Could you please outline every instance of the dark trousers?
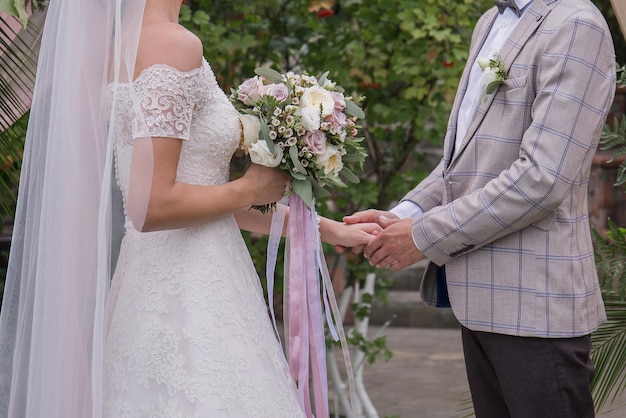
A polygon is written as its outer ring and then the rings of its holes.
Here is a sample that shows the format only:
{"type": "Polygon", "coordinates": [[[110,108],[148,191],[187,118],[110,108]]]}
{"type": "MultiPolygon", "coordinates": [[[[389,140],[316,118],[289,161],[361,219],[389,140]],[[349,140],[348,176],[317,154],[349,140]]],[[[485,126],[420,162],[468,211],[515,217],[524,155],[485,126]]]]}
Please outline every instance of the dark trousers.
{"type": "Polygon", "coordinates": [[[472,331],[463,326],[462,337],[468,379],[475,411],[477,418],[585,418],[594,417],[594,407],[589,386],[595,370],[589,356],[591,345],[590,336],[571,338],[540,338],[518,337],[492,333],[472,331]]]}

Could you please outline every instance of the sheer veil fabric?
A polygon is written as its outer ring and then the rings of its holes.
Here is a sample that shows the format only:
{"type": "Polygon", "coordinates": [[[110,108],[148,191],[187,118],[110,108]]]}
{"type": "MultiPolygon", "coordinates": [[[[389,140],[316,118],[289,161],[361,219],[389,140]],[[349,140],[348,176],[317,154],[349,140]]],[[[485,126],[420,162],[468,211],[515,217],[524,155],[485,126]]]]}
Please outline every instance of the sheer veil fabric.
{"type": "MultiPolygon", "coordinates": [[[[121,197],[114,178],[112,131],[107,129],[109,116],[114,114],[118,98],[116,86],[133,80],[135,59],[145,0],[51,0],[48,8],[38,65],[35,89],[27,136],[9,266],[0,320],[0,417],[100,417],[102,413],[102,357],[104,334],[104,302],[115,260],[117,233],[122,226],[121,197]]],[[[152,163],[151,141],[146,137],[135,141],[133,161],[131,188],[127,197],[127,210],[137,229],[142,227],[151,183],[152,163]]]]}

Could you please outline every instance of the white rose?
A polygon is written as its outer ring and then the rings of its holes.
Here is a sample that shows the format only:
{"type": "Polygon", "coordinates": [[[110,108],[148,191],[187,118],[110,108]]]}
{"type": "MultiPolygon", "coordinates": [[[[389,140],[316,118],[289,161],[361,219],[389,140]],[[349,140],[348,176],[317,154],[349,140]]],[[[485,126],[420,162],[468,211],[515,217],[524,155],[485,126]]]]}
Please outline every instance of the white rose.
{"type": "Polygon", "coordinates": [[[335,102],[332,96],[331,92],[319,86],[313,86],[306,89],[302,95],[300,104],[302,108],[308,107],[312,107],[319,111],[321,110],[321,117],[329,116],[334,111],[335,102]]]}
{"type": "Polygon", "coordinates": [[[261,121],[257,116],[248,114],[240,114],[239,116],[242,129],[242,133],[243,139],[241,147],[247,153],[255,142],[256,143],[259,139],[259,135],[261,127],[261,121]]]}
{"type": "Polygon", "coordinates": [[[261,141],[257,141],[250,147],[249,152],[250,158],[253,163],[268,167],[277,167],[281,163],[283,156],[283,152],[282,148],[278,147],[274,147],[274,153],[272,154],[269,149],[267,144],[265,140],[261,141]]]}
{"type": "Polygon", "coordinates": [[[489,67],[486,67],[483,71],[483,72],[480,79],[480,85],[484,87],[488,86],[491,83],[497,79],[497,75],[496,71],[489,67]]]}
{"type": "Polygon", "coordinates": [[[486,58],[482,57],[478,57],[480,58],[477,58],[477,63],[481,69],[481,70],[485,70],[485,68],[489,67],[490,63],[490,60],[486,58]]]}
{"type": "Polygon", "coordinates": [[[343,164],[341,156],[341,153],[337,147],[332,145],[327,144],[325,152],[322,154],[317,156],[316,163],[317,167],[323,168],[325,174],[327,175],[334,172],[336,174],[340,172],[343,168],[343,164]]]}
{"type": "Polygon", "coordinates": [[[319,129],[321,121],[319,112],[316,108],[310,107],[304,107],[300,109],[301,122],[303,127],[308,131],[314,131],[319,129]]]}

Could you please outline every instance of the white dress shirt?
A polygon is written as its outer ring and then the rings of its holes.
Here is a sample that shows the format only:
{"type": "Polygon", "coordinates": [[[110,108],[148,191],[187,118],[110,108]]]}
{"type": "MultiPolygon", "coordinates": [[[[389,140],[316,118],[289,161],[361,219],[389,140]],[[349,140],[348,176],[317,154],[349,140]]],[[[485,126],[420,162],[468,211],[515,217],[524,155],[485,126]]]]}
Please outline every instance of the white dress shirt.
{"type": "MultiPolygon", "coordinates": [[[[455,140],[455,153],[459,148],[467,132],[470,123],[474,115],[476,106],[481,99],[484,93],[484,87],[480,85],[480,80],[482,71],[478,64],[474,62],[471,69],[467,89],[461,103],[457,123],[457,132],[455,140]]],[[[513,10],[507,8],[502,15],[498,15],[477,57],[490,59],[499,51],[506,40],[512,32],[520,19],[513,10]]],[[[421,215],[423,211],[418,205],[411,201],[402,201],[390,211],[400,218],[415,218],[421,215]]],[[[527,5],[533,0],[515,0],[523,15],[527,5]]]]}

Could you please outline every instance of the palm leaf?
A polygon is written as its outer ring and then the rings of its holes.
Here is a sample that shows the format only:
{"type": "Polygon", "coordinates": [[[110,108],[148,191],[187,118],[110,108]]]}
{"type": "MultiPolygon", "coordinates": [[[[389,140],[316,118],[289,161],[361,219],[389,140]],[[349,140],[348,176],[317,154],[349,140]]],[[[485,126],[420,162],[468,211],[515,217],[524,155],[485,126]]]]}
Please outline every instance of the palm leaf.
{"type": "Polygon", "coordinates": [[[601,325],[599,329],[592,334],[592,357],[596,368],[596,372],[591,386],[597,410],[600,411],[606,404],[612,404],[615,399],[623,393],[626,388],[626,326],[626,229],[618,227],[613,221],[608,219],[609,230],[605,236],[594,230],[592,230],[596,247],[596,263],[607,314],[607,321],[601,325]]]}
{"type": "Polygon", "coordinates": [[[32,98],[32,94],[36,72],[37,58],[45,13],[37,10],[31,17],[26,28],[22,27],[20,21],[16,18],[0,11],[0,131],[4,131],[16,121],[29,109],[32,98]]]}
{"type": "Polygon", "coordinates": [[[605,298],[605,303],[608,319],[592,336],[593,343],[592,356],[596,371],[594,378],[591,385],[597,412],[602,410],[605,405],[609,405],[626,390],[626,345],[626,301],[610,298],[605,298]]]}
{"type": "Polygon", "coordinates": [[[17,186],[27,124],[27,113],[31,103],[35,79],[38,53],[45,15],[43,11],[36,10],[31,16],[25,28],[17,18],[0,11],[0,220],[6,216],[12,217],[15,205],[17,186]]]}
{"type": "MultiPolygon", "coordinates": [[[[626,154],[626,116],[622,116],[621,119],[615,118],[612,127],[605,123],[600,142],[601,146],[600,149],[605,150],[612,150],[611,160],[607,163],[611,163],[620,157],[626,154]]],[[[615,185],[618,186],[626,184],[626,160],[622,161],[618,169],[618,175],[615,185]]]]}
{"type": "Polygon", "coordinates": [[[22,154],[28,121],[28,112],[5,131],[0,132],[0,226],[2,223],[1,219],[5,217],[13,218],[17,196],[17,189],[22,159],[22,154]]]}

